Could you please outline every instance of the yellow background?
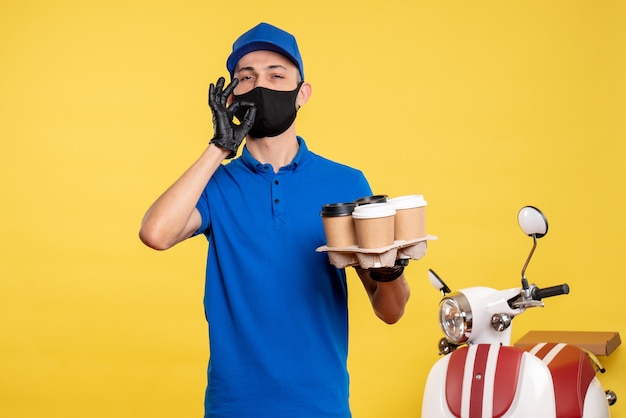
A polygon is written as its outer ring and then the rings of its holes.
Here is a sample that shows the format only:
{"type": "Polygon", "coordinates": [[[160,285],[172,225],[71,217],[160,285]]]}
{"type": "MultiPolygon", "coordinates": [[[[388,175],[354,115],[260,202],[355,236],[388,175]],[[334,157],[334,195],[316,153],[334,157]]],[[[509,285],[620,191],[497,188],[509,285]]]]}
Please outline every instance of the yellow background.
{"type": "MultiPolygon", "coordinates": [[[[428,285],[426,270],[433,267],[454,289],[477,284],[504,288],[518,286],[520,270],[532,242],[517,228],[517,210],[530,203],[543,209],[551,225],[527,274],[542,287],[568,281],[571,295],[547,300],[546,305],[514,320],[514,340],[532,329],[620,331],[624,339],[624,276],[626,117],[626,3],[612,0],[528,1],[284,1],[62,1],[4,0],[0,6],[0,112],[2,203],[0,210],[0,417],[201,417],[207,355],[206,326],[201,306],[206,242],[200,237],[164,253],[145,248],[136,237],[140,220],[150,203],[199,155],[213,132],[206,100],[207,85],[225,73],[224,62],[235,37],[260,21],[270,21],[296,34],[305,59],[305,77],[313,85],[314,95],[299,116],[299,131],[313,151],[364,170],[375,192],[393,196],[422,192],[428,201],[428,231],[440,239],[430,243],[427,256],[407,269],[413,293],[403,320],[390,328],[375,319],[356,276],[350,272],[352,405],[355,418],[418,417],[427,370],[436,360],[438,293],[428,285]]],[[[626,398],[624,347],[605,359],[604,385],[626,398]]],[[[613,417],[626,417],[626,401],[612,407],[613,417]]]]}

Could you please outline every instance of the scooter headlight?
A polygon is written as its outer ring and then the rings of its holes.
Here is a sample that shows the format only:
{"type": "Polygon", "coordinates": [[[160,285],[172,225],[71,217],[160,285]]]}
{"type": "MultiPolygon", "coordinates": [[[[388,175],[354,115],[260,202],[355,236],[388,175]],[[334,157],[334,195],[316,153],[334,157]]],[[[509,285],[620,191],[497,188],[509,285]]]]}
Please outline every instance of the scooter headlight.
{"type": "Polygon", "coordinates": [[[471,307],[466,297],[462,293],[456,292],[442,299],[440,303],[440,326],[447,337],[451,342],[460,343],[467,341],[471,333],[472,327],[472,316],[471,307]]]}

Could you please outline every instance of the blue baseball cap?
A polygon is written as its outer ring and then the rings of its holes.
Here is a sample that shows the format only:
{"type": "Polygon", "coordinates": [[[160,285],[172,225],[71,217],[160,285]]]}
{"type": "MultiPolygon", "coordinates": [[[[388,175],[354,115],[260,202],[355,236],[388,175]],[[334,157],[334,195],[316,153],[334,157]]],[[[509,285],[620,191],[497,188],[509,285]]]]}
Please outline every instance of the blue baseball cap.
{"type": "Polygon", "coordinates": [[[232,79],[235,68],[241,58],[248,53],[260,50],[267,50],[279,53],[290,59],[298,68],[302,81],[304,78],[303,63],[295,37],[289,33],[281,29],[267,23],[260,23],[242,35],[234,42],[232,51],[226,62],[226,66],[232,79]]]}

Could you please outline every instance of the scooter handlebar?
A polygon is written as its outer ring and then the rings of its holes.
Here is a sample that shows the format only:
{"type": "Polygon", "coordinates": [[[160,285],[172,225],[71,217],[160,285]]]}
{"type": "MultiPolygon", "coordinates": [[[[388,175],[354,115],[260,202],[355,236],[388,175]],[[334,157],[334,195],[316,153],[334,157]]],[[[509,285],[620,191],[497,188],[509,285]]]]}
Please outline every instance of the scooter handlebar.
{"type": "Polygon", "coordinates": [[[569,286],[566,284],[560,284],[562,285],[553,286],[546,288],[541,289],[539,288],[534,288],[531,293],[534,300],[542,300],[543,298],[556,296],[570,293],[569,292],[569,286]]]}

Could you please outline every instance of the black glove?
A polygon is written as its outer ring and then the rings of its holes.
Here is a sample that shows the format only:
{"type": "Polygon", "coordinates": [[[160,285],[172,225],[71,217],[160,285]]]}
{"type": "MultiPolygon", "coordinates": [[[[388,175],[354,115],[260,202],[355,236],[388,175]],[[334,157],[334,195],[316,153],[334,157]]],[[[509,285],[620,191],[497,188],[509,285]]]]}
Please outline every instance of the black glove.
{"type": "Polygon", "coordinates": [[[370,278],[376,281],[381,282],[390,282],[400,277],[403,273],[404,267],[408,265],[408,259],[397,259],[393,267],[387,267],[375,268],[369,269],[370,273],[370,278]]]}
{"type": "Polygon", "coordinates": [[[231,83],[223,90],[225,79],[221,76],[215,85],[210,83],[208,102],[213,115],[214,135],[210,142],[223,149],[231,151],[227,158],[233,158],[236,154],[237,150],[253,124],[256,112],[256,109],[253,103],[245,102],[235,102],[227,107],[227,101],[232,92],[239,82],[237,78],[233,79],[231,83]],[[239,125],[233,123],[233,118],[237,110],[242,107],[249,107],[244,118],[239,125]]]}

